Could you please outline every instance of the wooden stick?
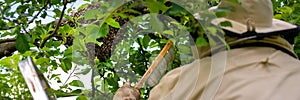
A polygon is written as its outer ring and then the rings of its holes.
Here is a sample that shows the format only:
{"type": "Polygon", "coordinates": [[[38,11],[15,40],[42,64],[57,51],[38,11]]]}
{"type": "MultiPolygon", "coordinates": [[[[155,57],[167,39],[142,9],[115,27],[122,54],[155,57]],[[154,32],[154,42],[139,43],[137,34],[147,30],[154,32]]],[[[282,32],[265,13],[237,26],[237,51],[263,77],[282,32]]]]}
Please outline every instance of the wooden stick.
{"type": "Polygon", "coordinates": [[[154,61],[145,73],[141,79],[137,84],[135,88],[139,90],[143,85],[155,69],[167,52],[172,45],[172,41],[170,39],[168,42],[164,47],[160,53],[156,58],[154,61]]]}
{"type": "Polygon", "coordinates": [[[29,88],[30,92],[31,93],[34,100],[56,100],[56,98],[55,94],[51,92],[51,88],[48,83],[44,76],[43,75],[33,62],[31,57],[26,57],[28,58],[18,63],[20,71],[23,76],[24,79],[26,83],[28,88],[29,88]]]}

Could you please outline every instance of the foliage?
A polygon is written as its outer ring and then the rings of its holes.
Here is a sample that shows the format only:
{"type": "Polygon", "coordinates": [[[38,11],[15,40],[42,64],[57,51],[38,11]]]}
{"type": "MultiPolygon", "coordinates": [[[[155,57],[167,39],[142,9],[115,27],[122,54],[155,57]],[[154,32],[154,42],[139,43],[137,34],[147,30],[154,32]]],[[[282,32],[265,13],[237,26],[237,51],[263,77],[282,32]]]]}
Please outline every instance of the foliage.
{"type": "MultiPolygon", "coordinates": [[[[289,22],[293,24],[300,25],[300,1],[298,0],[281,0],[278,2],[274,2],[277,0],[273,0],[275,6],[274,7],[275,12],[274,12],[275,14],[274,18],[275,16],[275,18],[283,20],[289,22]]],[[[295,42],[294,47],[295,47],[295,51],[300,58],[300,35],[295,38],[295,42]]]]}
{"type": "MultiPolygon", "coordinates": [[[[186,2],[188,3],[176,3],[165,0],[104,0],[92,1],[86,0],[91,4],[82,4],[78,9],[68,8],[67,5],[72,5],[76,0],[6,0],[0,2],[0,39],[11,37],[15,38],[17,52],[10,56],[4,57],[0,60],[0,98],[15,99],[32,99],[32,98],[17,65],[19,60],[20,61],[27,56],[33,57],[34,61],[49,81],[49,85],[59,84],[58,88],[52,90],[59,97],[78,96],[77,100],[84,100],[88,98],[97,100],[99,99],[103,100],[112,98],[115,91],[125,82],[130,82],[134,85],[145,72],[152,62],[169,39],[173,41],[175,50],[175,59],[168,68],[168,71],[185,64],[189,63],[194,60],[190,47],[195,41],[197,46],[208,46],[207,40],[211,40],[213,36],[217,36],[214,28],[204,26],[209,26],[212,14],[207,11],[207,4],[211,6],[217,5],[220,0],[210,0],[200,3],[186,2]],[[85,86],[86,81],[82,80],[72,80],[69,78],[91,74],[90,82],[92,86],[85,86]],[[100,56],[99,47],[108,46],[105,50],[110,51],[107,58],[100,56]],[[192,14],[202,10],[200,20],[196,20],[192,14]],[[47,18],[59,19],[46,24],[41,22],[47,18]],[[70,76],[64,81],[61,77],[61,73],[66,73],[70,76]],[[76,15],[76,12],[83,12],[83,14],[76,15]],[[55,72],[61,70],[60,74],[55,72]],[[86,87],[92,87],[87,89],[86,87]]],[[[274,4],[275,18],[287,21],[300,26],[300,5],[299,0],[272,0],[274,4]]],[[[141,96],[144,100],[148,98],[151,87],[146,85],[141,90],[141,96]]],[[[300,35],[295,40],[295,50],[300,57],[300,35]]],[[[219,12],[217,16],[223,16],[225,13],[219,12]]],[[[180,0],[177,2],[185,2],[185,0],[180,0]]]]}

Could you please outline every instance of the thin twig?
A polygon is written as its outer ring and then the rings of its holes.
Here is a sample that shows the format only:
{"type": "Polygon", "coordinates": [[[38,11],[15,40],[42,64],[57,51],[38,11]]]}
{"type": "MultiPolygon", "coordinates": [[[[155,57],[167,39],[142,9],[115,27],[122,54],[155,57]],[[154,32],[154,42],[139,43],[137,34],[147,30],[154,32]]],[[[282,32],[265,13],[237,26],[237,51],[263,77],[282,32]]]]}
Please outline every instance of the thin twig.
{"type": "Polygon", "coordinates": [[[22,27],[22,28],[26,34],[29,34],[25,27],[23,26],[25,25],[21,25],[22,27]]]}
{"type": "Polygon", "coordinates": [[[94,52],[95,48],[95,44],[93,43],[86,43],[86,46],[88,55],[89,63],[92,68],[92,73],[91,78],[90,82],[91,80],[92,90],[92,97],[95,97],[95,92],[96,90],[94,82],[95,70],[95,60],[94,62],[95,58],[95,50],[94,52]]]}
{"type": "Polygon", "coordinates": [[[4,17],[4,15],[2,15],[2,17],[3,19],[8,21],[11,22],[13,21],[8,18],[4,17]]]}
{"type": "Polygon", "coordinates": [[[143,55],[145,66],[148,66],[147,60],[148,61],[146,57],[146,52],[143,48],[142,46],[143,46],[141,42],[141,38],[140,38],[137,40],[139,45],[141,45],[139,47],[141,50],[142,55],[143,55]]]}
{"type": "Polygon", "coordinates": [[[2,10],[1,8],[2,12],[1,10],[2,16],[3,19],[8,21],[11,22],[12,22],[12,20],[8,18],[5,17],[4,14],[5,16],[4,12],[9,9],[9,8],[14,6],[17,2],[15,2],[9,6],[7,6],[2,10]]]}
{"type": "Polygon", "coordinates": [[[95,92],[96,90],[94,82],[95,70],[95,62],[94,61],[95,57],[91,55],[95,55],[93,54],[95,53],[91,50],[94,50],[94,49],[90,50],[88,51],[90,51],[89,54],[90,65],[92,66],[92,71],[91,69],[92,73],[91,78],[92,92],[92,97],[95,97],[95,92]],[[93,52],[94,53],[90,53],[92,52],[93,52]]]}
{"type": "Polygon", "coordinates": [[[48,39],[49,39],[54,36],[54,33],[55,35],[57,31],[60,26],[60,24],[63,18],[65,10],[66,10],[67,6],[67,0],[62,1],[64,2],[63,10],[62,11],[58,22],[56,23],[54,31],[47,37],[43,39],[42,44],[41,42],[40,48],[43,48],[48,39]]]}
{"type": "Polygon", "coordinates": [[[95,90],[98,92],[103,95],[107,95],[106,94],[100,91],[101,90],[95,90]]]}
{"type": "MultiPolygon", "coordinates": [[[[5,27],[1,27],[0,30],[9,30],[15,28],[13,27],[3,26],[5,27]]],[[[4,15],[2,15],[2,19],[6,20],[10,22],[12,22],[12,20],[8,18],[4,17],[4,15]]]]}
{"type": "Polygon", "coordinates": [[[47,0],[47,1],[43,7],[44,8],[41,8],[39,12],[27,23],[30,24],[40,15],[40,13],[45,9],[46,9],[47,6],[50,0],[47,0]]]}
{"type": "MultiPolygon", "coordinates": [[[[12,22],[12,20],[8,18],[7,18],[4,16],[6,11],[12,7],[19,2],[15,2],[10,5],[8,7],[8,5],[2,10],[1,8],[2,17],[3,19],[8,21],[11,22],[12,22]]],[[[11,29],[10,27],[9,29],[11,29]]],[[[2,5],[1,4],[1,6],[2,6],[2,5]]]]}
{"type": "Polygon", "coordinates": [[[95,91],[96,89],[94,85],[95,85],[94,82],[94,67],[92,67],[92,75],[90,76],[92,76],[91,80],[92,88],[92,97],[95,97],[95,91]]]}
{"type": "Polygon", "coordinates": [[[67,79],[63,84],[64,86],[70,78],[77,68],[77,66],[75,66],[75,67],[69,75],[67,79]]]}

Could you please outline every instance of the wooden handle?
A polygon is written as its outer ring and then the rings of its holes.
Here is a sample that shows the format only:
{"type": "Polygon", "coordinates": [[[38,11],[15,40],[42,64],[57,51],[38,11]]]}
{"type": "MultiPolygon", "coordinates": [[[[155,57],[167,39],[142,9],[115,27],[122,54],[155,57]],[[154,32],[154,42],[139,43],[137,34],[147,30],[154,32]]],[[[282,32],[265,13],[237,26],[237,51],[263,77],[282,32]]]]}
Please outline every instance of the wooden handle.
{"type": "Polygon", "coordinates": [[[143,85],[155,69],[165,55],[169,49],[172,45],[172,41],[170,40],[169,39],[168,43],[167,43],[159,54],[151,65],[145,73],[141,79],[137,84],[135,88],[139,90],[143,85]]]}

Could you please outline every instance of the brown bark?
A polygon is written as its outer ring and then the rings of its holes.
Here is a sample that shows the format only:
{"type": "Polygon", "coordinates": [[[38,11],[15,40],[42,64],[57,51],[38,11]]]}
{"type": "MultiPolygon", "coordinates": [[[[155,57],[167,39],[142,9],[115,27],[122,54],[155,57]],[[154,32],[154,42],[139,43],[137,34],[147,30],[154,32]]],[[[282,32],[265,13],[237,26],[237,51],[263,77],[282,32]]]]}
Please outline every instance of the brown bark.
{"type": "Polygon", "coordinates": [[[16,45],[15,41],[10,41],[8,42],[3,42],[1,43],[0,41],[0,59],[6,56],[11,56],[13,52],[17,51],[16,50],[15,43],[16,45]]]}

